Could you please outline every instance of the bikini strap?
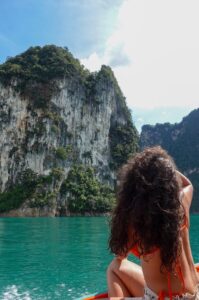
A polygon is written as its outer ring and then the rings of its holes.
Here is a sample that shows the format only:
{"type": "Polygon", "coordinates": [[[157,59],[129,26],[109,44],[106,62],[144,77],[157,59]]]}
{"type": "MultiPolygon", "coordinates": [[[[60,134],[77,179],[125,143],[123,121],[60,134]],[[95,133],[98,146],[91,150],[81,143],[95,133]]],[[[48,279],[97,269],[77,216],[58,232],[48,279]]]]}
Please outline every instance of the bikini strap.
{"type": "MultiPolygon", "coordinates": [[[[183,294],[185,290],[185,284],[181,268],[180,264],[177,264],[176,269],[178,276],[182,285],[182,288],[180,293],[182,293],[183,294]]],[[[173,292],[172,294],[171,280],[171,276],[170,272],[167,272],[167,276],[168,290],[168,295],[170,300],[172,300],[173,292]]],[[[164,300],[165,296],[166,298],[166,293],[164,291],[160,291],[158,296],[158,300],[164,300]]]]}
{"type": "Polygon", "coordinates": [[[179,278],[181,282],[182,288],[181,292],[184,293],[185,291],[185,284],[183,275],[181,267],[179,263],[178,263],[176,267],[176,270],[179,278]]]}
{"type": "Polygon", "coordinates": [[[162,290],[161,290],[158,295],[158,300],[164,300],[164,299],[166,295],[164,291],[162,290]]]}
{"type": "MultiPolygon", "coordinates": [[[[167,272],[167,276],[168,290],[169,299],[172,300],[172,295],[171,280],[171,276],[169,272],[167,272]]],[[[167,293],[165,291],[161,290],[158,295],[158,300],[164,300],[167,295],[167,293]]]]}
{"type": "Polygon", "coordinates": [[[168,292],[170,300],[172,300],[172,295],[171,280],[171,275],[168,271],[167,275],[168,287],[168,292]]]}
{"type": "Polygon", "coordinates": [[[182,230],[186,228],[188,229],[188,220],[186,214],[184,217],[184,223],[181,227],[181,231],[182,230]]]}

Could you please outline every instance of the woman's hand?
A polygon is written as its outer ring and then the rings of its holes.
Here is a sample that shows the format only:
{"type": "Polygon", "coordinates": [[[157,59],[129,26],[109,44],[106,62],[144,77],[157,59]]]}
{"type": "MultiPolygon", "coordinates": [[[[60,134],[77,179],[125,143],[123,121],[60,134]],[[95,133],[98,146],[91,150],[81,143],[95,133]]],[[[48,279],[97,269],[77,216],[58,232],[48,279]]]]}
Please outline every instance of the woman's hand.
{"type": "Polygon", "coordinates": [[[176,170],[177,176],[179,176],[180,180],[182,184],[182,192],[183,196],[182,197],[182,201],[183,205],[187,212],[189,212],[189,209],[191,205],[193,194],[193,187],[191,181],[184,175],[180,172],[176,170]]]}
{"type": "Polygon", "coordinates": [[[192,185],[191,181],[184,175],[180,172],[177,170],[176,171],[176,172],[181,181],[182,185],[182,189],[183,188],[187,186],[192,185]]]}

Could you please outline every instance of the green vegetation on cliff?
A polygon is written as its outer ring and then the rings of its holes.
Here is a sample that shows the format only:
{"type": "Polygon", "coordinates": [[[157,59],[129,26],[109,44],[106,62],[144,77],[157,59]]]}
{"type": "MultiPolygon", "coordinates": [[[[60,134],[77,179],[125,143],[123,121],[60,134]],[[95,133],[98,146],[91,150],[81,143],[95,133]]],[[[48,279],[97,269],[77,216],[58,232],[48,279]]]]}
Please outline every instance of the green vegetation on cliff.
{"type": "Polygon", "coordinates": [[[62,169],[58,168],[53,169],[49,175],[38,175],[30,169],[27,169],[19,175],[16,184],[9,188],[4,192],[0,194],[0,213],[6,212],[20,207],[24,202],[28,200],[28,206],[32,208],[42,208],[45,206],[51,207],[55,205],[56,198],[60,192],[61,197],[67,199],[67,210],[76,213],[83,213],[87,212],[96,213],[104,213],[111,210],[115,202],[115,198],[114,191],[108,186],[100,183],[96,178],[92,167],[81,165],[74,165],[69,172],[67,179],[63,180],[64,173],[62,169]],[[62,183],[60,188],[61,181],[62,183]]]}
{"type": "Polygon", "coordinates": [[[28,200],[30,207],[37,207],[52,206],[55,199],[56,193],[48,190],[50,185],[56,187],[57,181],[60,181],[63,175],[63,171],[59,169],[52,169],[50,175],[39,175],[30,169],[26,169],[18,175],[17,179],[15,184],[6,189],[4,192],[0,193],[0,212],[4,212],[19,208],[24,202],[28,200]]]}
{"type": "Polygon", "coordinates": [[[19,208],[27,198],[31,197],[31,196],[35,189],[37,184],[38,184],[38,178],[36,174],[31,170],[27,169],[19,175],[16,184],[8,189],[4,192],[0,194],[0,212],[5,212],[10,210],[13,209],[19,208]]]}
{"type": "Polygon", "coordinates": [[[111,127],[110,130],[110,146],[112,158],[112,162],[111,160],[110,165],[113,169],[118,169],[121,165],[125,163],[129,157],[137,151],[138,151],[138,143],[139,139],[138,134],[136,129],[133,125],[132,122],[128,122],[127,124],[123,125],[116,124],[116,125],[111,127]]]}
{"type": "Polygon", "coordinates": [[[27,51],[15,57],[8,58],[6,62],[0,66],[0,77],[1,81],[5,84],[9,84],[12,79],[18,79],[23,82],[22,86],[28,81],[34,81],[43,83],[47,83],[53,79],[59,79],[64,77],[79,76],[85,76],[87,71],[85,71],[84,67],[80,64],[79,60],[74,58],[67,48],[64,48],[53,45],[48,45],[43,47],[38,46],[34,47],[30,47],[27,51]]]}
{"type": "Polygon", "coordinates": [[[80,63],[79,60],[74,58],[67,48],[58,47],[54,45],[48,45],[43,47],[38,46],[36,47],[31,47],[23,53],[7,60],[4,64],[0,65],[0,80],[4,86],[12,85],[17,92],[20,92],[21,95],[29,98],[34,106],[40,108],[45,108],[53,94],[59,90],[56,79],[76,77],[76,80],[84,78],[88,73],[80,63]]]}
{"type": "Polygon", "coordinates": [[[100,71],[91,73],[75,58],[73,56],[67,47],[60,47],[53,45],[47,45],[43,47],[37,46],[31,47],[23,53],[14,57],[8,58],[6,62],[0,65],[0,82],[6,87],[10,85],[23,96],[28,98],[31,100],[31,104],[35,107],[45,109],[48,105],[50,100],[53,95],[59,92],[59,87],[56,81],[64,78],[69,79],[73,78],[77,81],[81,82],[85,89],[85,92],[87,99],[92,99],[97,104],[99,100],[96,96],[98,82],[102,82],[106,85],[112,84],[115,90],[116,97],[128,115],[130,114],[126,106],[125,99],[123,96],[113,72],[110,67],[103,65],[100,71]]]}
{"type": "Polygon", "coordinates": [[[76,213],[94,212],[98,213],[102,213],[110,211],[114,204],[115,198],[113,190],[109,186],[101,184],[95,177],[93,168],[88,166],[80,165],[74,165],[69,172],[67,179],[63,182],[60,191],[61,195],[67,197],[67,206],[70,211],[76,213]]]}

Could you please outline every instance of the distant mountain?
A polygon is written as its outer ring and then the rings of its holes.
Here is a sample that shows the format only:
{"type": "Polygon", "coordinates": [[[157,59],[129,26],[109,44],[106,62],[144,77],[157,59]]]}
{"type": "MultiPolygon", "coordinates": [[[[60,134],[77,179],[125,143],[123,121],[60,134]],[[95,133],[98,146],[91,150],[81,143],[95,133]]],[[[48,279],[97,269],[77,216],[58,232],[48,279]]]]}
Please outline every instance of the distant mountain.
{"type": "Polygon", "coordinates": [[[143,125],[140,137],[140,145],[141,149],[142,149],[148,146],[160,145],[167,150],[170,155],[174,158],[177,165],[180,170],[192,181],[194,188],[194,196],[192,205],[191,210],[193,212],[199,212],[199,109],[195,109],[179,123],[173,124],[167,123],[161,124],[157,124],[153,126],[149,125],[143,125]]]}
{"type": "Polygon", "coordinates": [[[141,132],[142,126],[146,124],[154,125],[158,123],[163,123],[168,122],[172,124],[172,123],[181,122],[182,118],[187,115],[192,111],[192,109],[185,106],[181,107],[177,107],[173,106],[171,107],[154,107],[150,108],[132,107],[132,113],[134,122],[137,129],[141,134],[141,132]]]}

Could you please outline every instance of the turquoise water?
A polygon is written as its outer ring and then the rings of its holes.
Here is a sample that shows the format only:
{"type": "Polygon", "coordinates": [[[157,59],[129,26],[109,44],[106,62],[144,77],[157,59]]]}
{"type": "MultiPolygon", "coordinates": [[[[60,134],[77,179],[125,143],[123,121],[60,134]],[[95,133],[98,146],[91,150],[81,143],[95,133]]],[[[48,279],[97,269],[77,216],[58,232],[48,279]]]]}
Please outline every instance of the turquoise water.
{"type": "MultiPolygon", "coordinates": [[[[108,229],[108,220],[104,217],[77,217],[72,218],[0,218],[0,299],[34,300],[59,299],[75,299],[83,295],[106,290],[106,267],[112,258],[107,249],[108,229]]],[[[199,237],[198,233],[199,225],[199,216],[191,216],[191,243],[195,261],[199,261],[199,237]]]]}

